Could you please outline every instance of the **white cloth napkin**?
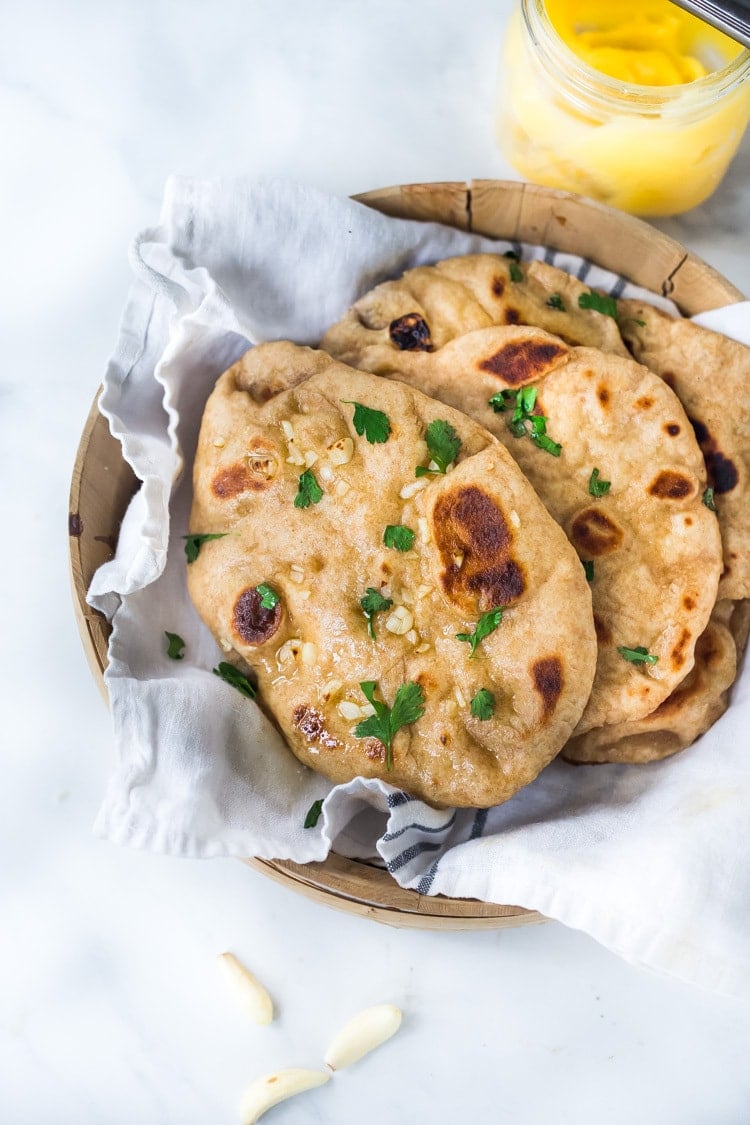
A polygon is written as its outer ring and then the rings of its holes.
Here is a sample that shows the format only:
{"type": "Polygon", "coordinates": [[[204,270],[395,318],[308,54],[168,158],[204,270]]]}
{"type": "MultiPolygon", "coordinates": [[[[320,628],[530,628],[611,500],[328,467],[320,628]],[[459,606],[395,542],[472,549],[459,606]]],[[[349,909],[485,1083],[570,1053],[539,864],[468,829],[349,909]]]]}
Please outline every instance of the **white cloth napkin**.
{"type": "MultiPolygon", "coordinates": [[[[203,404],[217,376],[253,342],[279,338],[314,344],[350,303],[375,283],[415,265],[462,253],[513,248],[525,258],[543,257],[614,295],[642,296],[668,308],[670,304],[572,256],[490,240],[435,225],[389,219],[359,204],[296,185],[276,182],[201,182],[173,179],[167,185],[161,225],[137,238],[131,255],[136,273],[116,350],[107,370],[100,406],[142,486],[126,513],[115,558],[96,573],[88,600],[113,620],[107,677],[119,759],[95,831],[118,843],[189,856],[255,856],[303,861],[322,860],[331,848],[352,858],[378,858],[401,885],[418,891],[522,905],[585,931],[628,960],[727,992],[750,992],[750,776],[747,741],[750,680],[742,676],[727,715],[691,749],[664,762],[643,767],[616,765],[578,768],[556,761],[505,805],[486,811],[437,811],[379,781],[357,780],[337,788],[300,765],[256,706],[211,673],[223,655],[195,613],[186,593],[184,544],[191,499],[191,466],[203,404]],[[165,630],[186,639],[185,658],[178,662],[166,656],[165,630]],[[326,798],[317,827],[304,829],[305,813],[318,798],[326,798]]],[[[747,304],[713,314],[712,327],[730,333],[747,321],[747,304]]]]}

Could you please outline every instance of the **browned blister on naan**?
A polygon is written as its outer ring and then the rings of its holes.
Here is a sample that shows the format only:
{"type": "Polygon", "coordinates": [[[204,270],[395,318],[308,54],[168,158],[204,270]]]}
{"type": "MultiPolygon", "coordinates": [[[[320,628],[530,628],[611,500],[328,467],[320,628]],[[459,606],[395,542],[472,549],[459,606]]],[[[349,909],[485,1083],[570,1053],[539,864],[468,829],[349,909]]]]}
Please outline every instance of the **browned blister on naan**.
{"type": "Polygon", "coordinates": [[[255,347],[219,379],[204,412],[194,469],[193,534],[225,533],[223,538],[206,542],[188,572],[189,589],[196,607],[231,662],[254,670],[261,698],[299,759],[337,783],[359,776],[379,777],[434,804],[484,807],[502,802],[533,778],[557,754],[578,723],[591,688],[597,657],[589,588],[577,556],[503,446],[476,422],[406,385],[352,370],[321,352],[279,342],[255,347]],[[394,734],[390,769],[383,741],[353,733],[371,710],[359,685],[365,680],[377,683],[377,698],[391,706],[402,684],[420,684],[425,713],[394,734]],[[452,425],[462,444],[450,472],[415,476],[416,467],[431,464],[425,431],[437,419],[452,425]],[[391,429],[386,441],[372,443],[353,426],[354,402],[386,414],[391,429]],[[504,605],[503,620],[472,651],[456,634],[472,634],[482,614],[504,605]],[[393,603],[374,617],[372,638],[360,602],[369,587],[393,603]],[[404,551],[383,544],[387,526],[407,527],[414,535],[404,551]],[[318,489],[307,507],[294,506],[302,473],[313,473],[318,489]],[[472,714],[471,701],[483,689],[492,695],[495,706],[487,719],[472,714]],[[265,609],[259,585],[275,590],[279,604],[265,609]]]}

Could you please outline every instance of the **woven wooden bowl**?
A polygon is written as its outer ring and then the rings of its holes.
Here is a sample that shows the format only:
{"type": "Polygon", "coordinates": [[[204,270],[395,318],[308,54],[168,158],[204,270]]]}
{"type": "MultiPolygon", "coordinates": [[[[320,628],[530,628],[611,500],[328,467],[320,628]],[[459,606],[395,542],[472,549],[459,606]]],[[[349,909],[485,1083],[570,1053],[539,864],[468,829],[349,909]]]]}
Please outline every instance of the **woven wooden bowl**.
{"type": "MultiPolygon", "coordinates": [[[[489,236],[535,243],[581,255],[653,291],[670,296],[687,316],[738,301],[744,296],[703,261],[688,253],[682,246],[645,223],[597,203],[551,189],[505,181],[473,181],[469,183],[431,183],[391,187],[357,196],[358,200],[389,215],[422,220],[433,220],[489,236]]],[[[300,865],[291,862],[248,859],[248,863],[287,887],[326,905],[400,927],[435,929],[484,929],[523,925],[545,920],[539,913],[518,907],[419,894],[399,888],[387,872],[331,854],[325,862],[300,865]]],[[[123,512],[138,486],[94,401],[84,429],[74,467],[70,498],[70,551],[75,611],[83,645],[94,676],[106,700],[103,675],[107,662],[108,622],[86,604],[85,595],[96,568],[113,556],[123,512]]]]}

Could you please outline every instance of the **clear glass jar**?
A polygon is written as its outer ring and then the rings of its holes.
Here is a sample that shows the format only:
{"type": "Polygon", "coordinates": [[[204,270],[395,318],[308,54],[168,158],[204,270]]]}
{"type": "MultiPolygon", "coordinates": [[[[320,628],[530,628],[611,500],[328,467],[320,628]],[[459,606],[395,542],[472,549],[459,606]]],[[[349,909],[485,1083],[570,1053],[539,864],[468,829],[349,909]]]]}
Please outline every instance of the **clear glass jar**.
{"type": "Polygon", "coordinates": [[[738,48],[735,58],[700,78],[677,85],[650,86],[621,81],[592,68],[572,51],[555,29],[543,0],[521,0],[508,28],[500,66],[495,124],[498,143],[511,164],[529,181],[586,195],[632,213],[649,216],[676,214],[702,203],[718,186],[742,138],[750,115],[750,51],[738,48]]]}

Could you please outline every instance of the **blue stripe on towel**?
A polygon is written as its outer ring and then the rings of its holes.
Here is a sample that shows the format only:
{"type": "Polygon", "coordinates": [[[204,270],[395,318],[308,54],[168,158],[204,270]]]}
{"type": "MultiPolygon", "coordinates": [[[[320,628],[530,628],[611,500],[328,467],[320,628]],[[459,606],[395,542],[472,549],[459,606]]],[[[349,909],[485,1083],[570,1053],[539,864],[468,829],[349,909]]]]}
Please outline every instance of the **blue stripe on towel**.
{"type": "Polygon", "coordinates": [[[475,839],[481,837],[483,834],[488,815],[488,809],[479,809],[476,813],[470,835],[470,839],[475,839]]]}
{"type": "Polygon", "coordinates": [[[434,843],[422,842],[413,845],[406,849],[395,858],[387,863],[387,870],[392,873],[407,865],[419,856],[427,852],[433,852],[442,849],[442,843],[434,843]]]}
{"type": "Polygon", "coordinates": [[[443,825],[436,827],[431,827],[415,823],[411,823],[394,832],[385,834],[382,838],[385,841],[391,841],[412,830],[427,833],[439,833],[449,830],[455,822],[457,813],[455,811],[448,821],[443,825]]]}
{"type": "Polygon", "coordinates": [[[389,808],[394,808],[413,801],[414,798],[403,792],[398,792],[394,794],[389,794],[387,799],[389,808]]]}
{"type": "Polygon", "coordinates": [[[428,894],[429,892],[437,872],[439,861],[435,861],[430,868],[426,875],[422,877],[416,889],[419,894],[428,894]]]}

